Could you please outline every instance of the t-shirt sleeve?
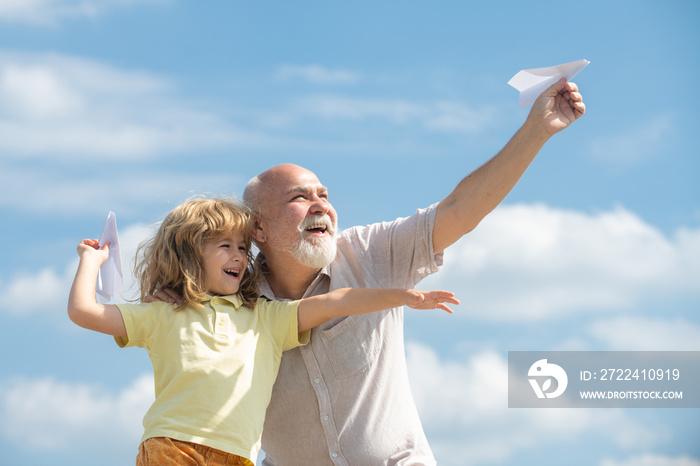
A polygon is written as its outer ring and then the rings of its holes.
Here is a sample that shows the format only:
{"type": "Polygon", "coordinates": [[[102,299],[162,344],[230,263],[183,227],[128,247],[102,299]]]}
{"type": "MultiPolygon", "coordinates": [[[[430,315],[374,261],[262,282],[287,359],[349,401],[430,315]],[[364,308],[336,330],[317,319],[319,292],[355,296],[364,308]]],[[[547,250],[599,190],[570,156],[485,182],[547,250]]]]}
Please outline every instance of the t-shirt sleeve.
{"type": "Polygon", "coordinates": [[[122,315],[127,333],[127,337],[114,337],[115,341],[119,347],[123,348],[128,347],[139,347],[148,348],[152,339],[154,333],[157,328],[164,312],[174,312],[172,304],[160,302],[154,302],[152,303],[130,304],[119,304],[117,305],[122,315]]]}
{"type": "Polygon", "coordinates": [[[308,344],[310,337],[310,330],[299,333],[298,328],[298,315],[297,313],[299,301],[269,301],[261,297],[258,301],[260,319],[268,330],[274,343],[283,351],[308,344]]]}
{"type": "Polygon", "coordinates": [[[387,222],[352,228],[343,233],[345,242],[339,244],[339,248],[348,247],[346,258],[349,272],[356,277],[366,277],[367,282],[360,285],[368,287],[395,288],[411,288],[428,275],[437,271],[442,264],[443,252],[435,254],[433,250],[432,237],[437,203],[425,209],[420,209],[412,216],[387,222]]]}

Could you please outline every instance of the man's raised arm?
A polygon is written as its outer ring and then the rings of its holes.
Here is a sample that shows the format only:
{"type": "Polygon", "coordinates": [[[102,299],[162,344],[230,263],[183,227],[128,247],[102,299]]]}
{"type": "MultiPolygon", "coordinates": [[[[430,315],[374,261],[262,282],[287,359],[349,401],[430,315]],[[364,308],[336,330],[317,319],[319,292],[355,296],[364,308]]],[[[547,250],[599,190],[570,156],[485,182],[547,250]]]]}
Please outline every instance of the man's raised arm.
{"type": "Polygon", "coordinates": [[[585,105],[576,85],[562,79],[544,92],[535,102],[524,124],[500,152],[487,162],[462,180],[454,190],[438,204],[433,234],[433,246],[434,254],[440,252],[474,229],[486,215],[492,211],[506,196],[513,188],[542,147],[553,135],[567,127],[585,113],[585,105]]]}

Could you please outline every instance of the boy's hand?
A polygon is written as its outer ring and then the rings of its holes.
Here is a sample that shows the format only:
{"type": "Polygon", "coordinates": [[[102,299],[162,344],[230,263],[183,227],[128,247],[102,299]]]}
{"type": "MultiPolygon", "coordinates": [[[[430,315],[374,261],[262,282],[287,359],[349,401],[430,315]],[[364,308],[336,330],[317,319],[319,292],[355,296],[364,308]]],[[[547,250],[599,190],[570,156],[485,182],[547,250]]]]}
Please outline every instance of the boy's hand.
{"type": "Polygon", "coordinates": [[[100,248],[99,245],[98,240],[90,239],[85,239],[77,246],[77,251],[82,261],[83,259],[94,258],[101,265],[106,262],[109,256],[109,247],[111,243],[107,242],[100,248]]]}
{"type": "Polygon", "coordinates": [[[409,290],[409,294],[411,295],[411,302],[407,303],[408,306],[414,309],[441,309],[447,312],[452,313],[454,312],[444,303],[459,304],[460,302],[454,297],[454,293],[441,290],[429,291],[409,290]]]}

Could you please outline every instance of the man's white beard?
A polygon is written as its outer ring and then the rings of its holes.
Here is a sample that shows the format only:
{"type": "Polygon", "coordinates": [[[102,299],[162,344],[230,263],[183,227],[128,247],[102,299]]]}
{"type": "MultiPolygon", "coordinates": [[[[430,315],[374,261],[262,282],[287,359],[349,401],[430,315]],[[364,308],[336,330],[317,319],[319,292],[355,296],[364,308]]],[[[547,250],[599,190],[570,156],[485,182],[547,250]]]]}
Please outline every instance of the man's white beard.
{"type": "Polygon", "coordinates": [[[336,229],[328,215],[307,219],[299,228],[300,236],[295,246],[289,251],[296,260],[302,265],[307,267],[319,269],[328,266],[335,258],[337,249],[336,240],[336,229]],[[304,233],[307,227],[320,222],[327,226],[327,235],[320,238],[308,236],[304,233]]]}
{"type": "Polygon", "coordinates": [[[320,269],[332,263],[335,257],[337,249],[335,238],[328,237],[322,238],[302,238],[298,241],[297,248],[291,252],[294,258],[302,265],[312,268],[320,269]]]}

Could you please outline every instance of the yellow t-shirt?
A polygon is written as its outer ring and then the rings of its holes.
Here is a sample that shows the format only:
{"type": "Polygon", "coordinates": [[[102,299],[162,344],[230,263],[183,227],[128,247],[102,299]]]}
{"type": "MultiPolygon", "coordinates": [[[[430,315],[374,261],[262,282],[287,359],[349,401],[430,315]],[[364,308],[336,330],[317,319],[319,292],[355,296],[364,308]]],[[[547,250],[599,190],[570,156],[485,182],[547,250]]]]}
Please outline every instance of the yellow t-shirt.
{"type": "Polygon", "coordinates": [[[153,437],[167,437],[200,444],[255,460],[260,449],[260,442],[266,411],[279,367],[282,352],[308,342],[310,331],[298,334],[297,301],[290,302],[259,300],[254,309],[243,307],[238,296],[216,296],[202,303],[202,308],[191,306],[179,311],[174,311],[174,305],[161,302],[118,305],[124,320],[128,337],[114,337],[120,347],[133,346],[147,348],[154,370],[156,400],[143,419],[145,430],[142,440],[153,437]]]}

